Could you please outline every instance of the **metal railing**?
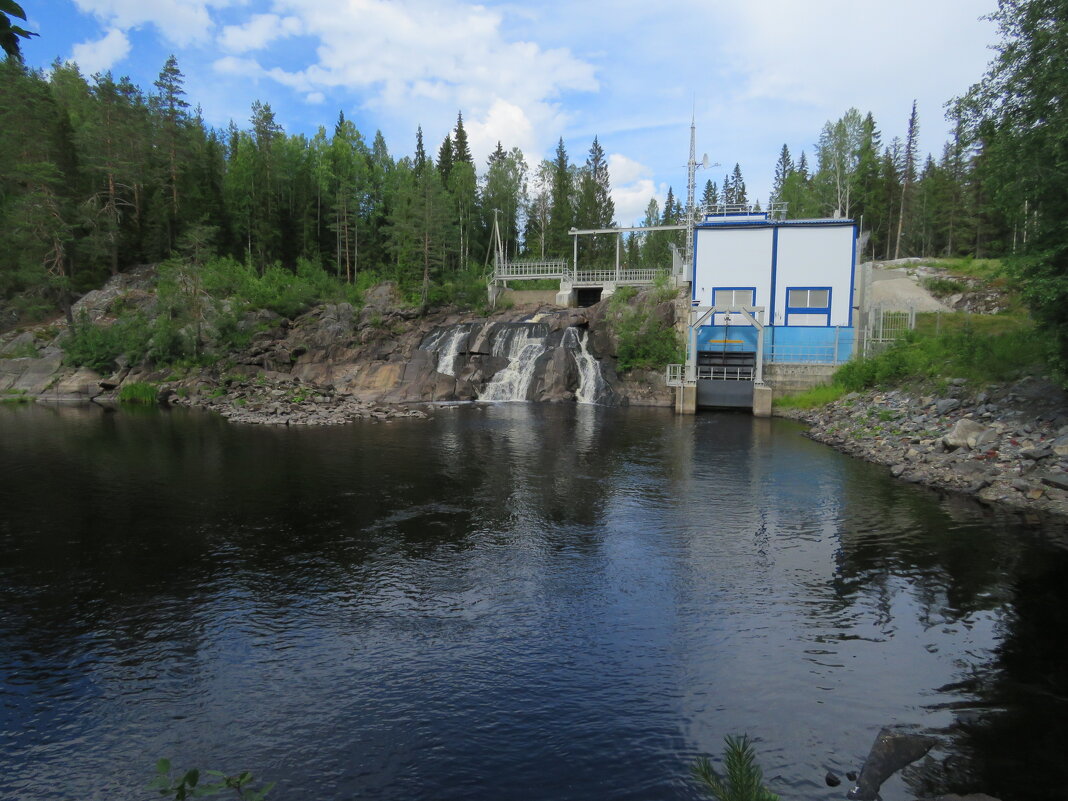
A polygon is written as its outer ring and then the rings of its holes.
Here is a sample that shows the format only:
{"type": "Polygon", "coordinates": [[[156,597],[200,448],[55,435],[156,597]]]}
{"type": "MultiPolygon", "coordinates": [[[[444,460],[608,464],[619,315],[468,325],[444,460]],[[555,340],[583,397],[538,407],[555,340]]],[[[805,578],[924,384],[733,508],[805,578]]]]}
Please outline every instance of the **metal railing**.
{"type": "Polygon", "coordinates": [[[750,367],[718,366],[697,366],[697,379],[702,380],[725,380],[748,381],[754,380],[754,368],[750,367]]]}
{"type": "Polygon", "coordinates": [[[755,368],[751,367],[721,366],[699,366],[695,368],[684,364],[669,364],[666,368],[666,385],[672,387],[692,385],[697,380],[751,381],[755,380],[755,368]]]}
{"type": "Polygon", "coordinates": [[[507,262],[497,265],[494,271],[494,278],[504,280],[561,279],[567,275],[570,269],[567,260],[548,260],[546,261],[529,261],[507,262]]]}
{"type": "Polygon", "coordinates": [[[574,269],[567,260],[549,260],[545,261],[528,261],[506,262],[496,265],[492,278],[499,281],[548,279],[566,281],[574,285],[585,286],[596,286],[610,283],[632,285],[652,285],[665,270],[650,268],[637,269],[625,268],[574,269]]]}
{"type": "Polygon", "coordinates": [[[788,345],[786,346],[774,346],[766,350],[765,357],[765,363],[817,364],[836,365],[843,361],[838,358],[838,345],[801,346],[797,345],[788,345]]]}
{"type": "Polygon", "coordinates": [[[600,285],[606,283],[629,284],[652,284],[663,271],[655,269],[636,269],[622,268],[618,270],[607,268],[609,269],[581,270],[571,272],[568,279],[575,285],[586,284],[600,285]]]}
{"type": "Polygon", "coordinates": [[[675,387],[683,386],[694,383],[694,379],[693,372],[689,365],[681,364],[668,364],[666,370],[666,386],[675,387]]]}

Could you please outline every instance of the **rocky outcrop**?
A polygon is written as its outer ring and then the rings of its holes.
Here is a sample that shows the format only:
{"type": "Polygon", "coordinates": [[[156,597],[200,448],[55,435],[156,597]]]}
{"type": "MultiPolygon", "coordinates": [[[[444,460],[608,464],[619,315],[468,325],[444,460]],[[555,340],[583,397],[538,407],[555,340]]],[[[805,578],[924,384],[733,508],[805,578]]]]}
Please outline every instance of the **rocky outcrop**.
{"type": "MultiPolygon", "coordinates": [[[[368,290],[361,308],[345,303],[321,305],[291,320],[262,309],[239,321],[238,330],[255,331],[246,348],[224,356],[211,368],[177,371],[125,365],[107,377],[62,365],[61,338],[66,335],[64,320],[28,333],[13,332],[0,338],[0,353],[37,352],[37,357],[0,358],[0,389],[52,401],[113,403],[124,382],[139,381],[160,385],[162,399],[215,409],[234,419],[275,423],[281,418],[311,424],[355,417],[404,404],[483,399],[518,399],[547,402],[591,401],[606,404],[670,405],[673,398],[659,371],[620,375],[615,368],[618,343],[613,332],[609,300],[588,309],[563,309],[547,306],[532,310],[502,310],[480,318],[449,309],[426,314],[405,306],[394,285],[387,282],[368,290]],[[248,380],[291,383],[308,390],[281,393],[278,404],[231,392],[231,387],[248,380]],[[272,411],[275,405],[284,407],[291,395],[302,399],[288,416],[272,411]],[[308,393],[323,400],[315,402],[315,415],[303,406],[308,393]],[[521,361],[525,366],[522,375],[512,375],[521,361]]],[[[154,302],[152,270],[143,268],[114,277],[104,288],[87,294],[74,305],[75,317],[107,325],[120,310],[133,306],[150,317],[154,302]]],[[[667,326],[674,322],[674,302],[656,304],[653,314],[667,326]]]]}
{"type": "Polygon", "coordinates": [[[1068,515],[1068,394],[1051,382],[1038,378],[1027,378],[1011,384],[974,389],[961,380],[952,380],[941,397],[921,391],[896,390],[855,393],[815,410],[776,412],[809,423],[808,436],[844,452],[888,467],[893,476],[940,489],[970,494],[982,501],[1038,512],[1068,515]]]}

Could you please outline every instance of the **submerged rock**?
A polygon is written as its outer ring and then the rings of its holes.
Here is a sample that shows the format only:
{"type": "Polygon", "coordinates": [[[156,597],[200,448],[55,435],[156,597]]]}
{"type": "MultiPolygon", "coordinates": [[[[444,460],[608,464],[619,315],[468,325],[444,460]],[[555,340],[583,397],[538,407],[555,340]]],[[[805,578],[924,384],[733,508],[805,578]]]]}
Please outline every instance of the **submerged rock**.
{"type": "Polygon", "coordinates": [[[878,792],[884,782],[897,771],[927,754],[937,741],[931,736],[895,732],[885,728],[879,732],[865,761],[856,784],[846,796],[857,801],[874,801],[879,797],[878,792]]]}

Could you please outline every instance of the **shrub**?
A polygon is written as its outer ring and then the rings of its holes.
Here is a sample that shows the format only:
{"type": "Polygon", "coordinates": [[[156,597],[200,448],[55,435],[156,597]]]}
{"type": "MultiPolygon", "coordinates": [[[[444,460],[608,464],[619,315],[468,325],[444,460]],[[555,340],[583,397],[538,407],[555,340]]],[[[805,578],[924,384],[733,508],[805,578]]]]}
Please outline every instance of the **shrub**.
{"type": "Polygon", "coordinates": [[[984,331],[967,318],[941,332],[914,331],[875,356],[855,359],[837,370],[833,380],[835,384],[854,391],[944,376],[960,377],[980,382],[1009,380],[1044,365],[1045,344],[1028,323],[1006,318],[976,318],[988,330],[984,331]]]}
{"type": "Polygon", "coordinates": [[[141,361],[147,349],[152,329],[140,314],[118,320],[109,326],[90,322],[87,314],[83,312],[71,333],[63,342],[66,363],[75,366],[85,366],[100,372],[107,372],[115,369],[117,360],[124,355],[132,362],[141,361]]]}
{"type": "Polygon", "coordinates": [[[923,286],[933,295],[940,298],[951,295],[965,292],[968,288],[966,284],[957,280],[938,277],[930,277],[923,280],[923,286]]]}
{"type": "Polygon", "coordinates": [[[684,350],[678,333],[672,326],[666,325],[651,312],[650,303],[655,302],[655,293],[646,296],[643,303],[636,304],[632,303],[638,295],[637,288],[626,286],[617,289],[610,299],[610,308],[614,314],[613,326],[618,343],[617,350],[618,368],[622,373],[635,369],[659,369],[670,363],[679,363],[685,360],[684,350]]]}

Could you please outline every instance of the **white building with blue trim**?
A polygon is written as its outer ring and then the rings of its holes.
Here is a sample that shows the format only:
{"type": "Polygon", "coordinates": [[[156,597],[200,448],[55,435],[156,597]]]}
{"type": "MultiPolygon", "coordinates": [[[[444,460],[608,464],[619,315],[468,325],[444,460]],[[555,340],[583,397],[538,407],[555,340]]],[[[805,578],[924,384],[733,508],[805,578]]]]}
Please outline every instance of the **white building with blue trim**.
{"type": "MultiPolygon", "coordinates": [[[[691,286],[694,306],[764,307],[764,361],[791,359],[800,362],[825,360],[829,349],[835,349],[838,362],[848,360],[853,351],[857,224],[849,219],[774,219],[766,212],[708,214],[695,226],[691,286]]],[[[756,352],[757,330],[739,315],[717,314],[697,332],[698,352],[733,350],[756,352]]]]}
{"type": "Polygon", "coordinates": [[[766,364],[836,364],[851,358],[855,341],[857,223],[846,218],[785,220],[784,215],[722,206],[694,226],[691,274],[692,309],[687,347],[687,364],[676,371],[673,385],[697,390],[690,404],[680,400],[679,406],[749,406],[756,411],[770,405],[770,394],[763,379],[766,364]],[[767,390],[767,400],[753,396],[767,390]]]}

